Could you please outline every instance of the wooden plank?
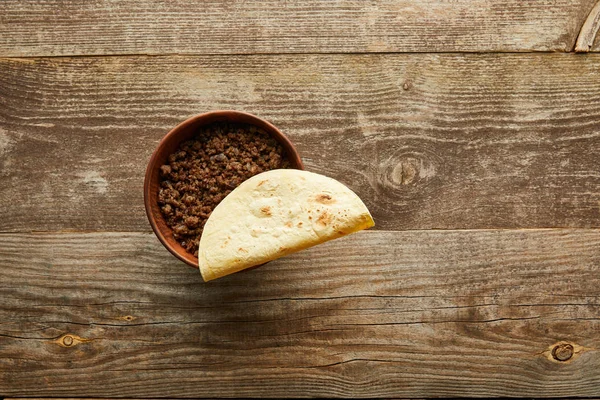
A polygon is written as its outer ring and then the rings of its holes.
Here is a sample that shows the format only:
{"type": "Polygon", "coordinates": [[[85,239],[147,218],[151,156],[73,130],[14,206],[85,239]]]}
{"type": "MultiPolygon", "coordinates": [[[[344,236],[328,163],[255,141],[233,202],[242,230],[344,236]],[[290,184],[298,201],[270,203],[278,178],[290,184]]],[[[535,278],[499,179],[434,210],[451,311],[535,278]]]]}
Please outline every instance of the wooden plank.
{"type": "Polygon", "coordinates": [[[308,169],[337,178],[357,192],[374,214],[378,229],[588,227],[600,227],[600,179],[597,155],[600,151],[600,55],[528,54],[363,55],[58,58],[54,59],[0,59],[0,231],[73,230],[147,231],[149,227],[143,210],[142,189],[145,164],[160,138],[175,125],[191,115],[213,109],[238,109],[258,114],[279,126],[297,145],[308,169]]]}
{"type": "Polygon", "coordinates": [[[299,397],[303,396],[396,397],[461,396],[598,396],[600,392],[600,318],[600,230],[502,230],[494,231],[421,231],[399,232],[368,231],[312,248],[252,271],[240,273],[204,285],[197,271],[175,260],[150,233],[0,234],[0,393],[6,396],[149,397],[299,397]],[[574,346],[571,360],[556,362],[550,353],[558,342],[574,346]]]}
{"type": "Polygon", "coordinates": [[[196,2],[146,0],[133,3],[114,0],[50,0],[41,2],[14,0],[3,0],[0,4],[0,56],[44,56],[130,54],[208,54],[383,52],[471,52],[494,51],[571,51],[583,23],[594,4],[594,0],[546,0],[542,1],[500,0],[492,2],[485,0],[387,0],[372,2],[357,0],[308,0],[300,2],[271,0],[216,0],[196,2]]]}

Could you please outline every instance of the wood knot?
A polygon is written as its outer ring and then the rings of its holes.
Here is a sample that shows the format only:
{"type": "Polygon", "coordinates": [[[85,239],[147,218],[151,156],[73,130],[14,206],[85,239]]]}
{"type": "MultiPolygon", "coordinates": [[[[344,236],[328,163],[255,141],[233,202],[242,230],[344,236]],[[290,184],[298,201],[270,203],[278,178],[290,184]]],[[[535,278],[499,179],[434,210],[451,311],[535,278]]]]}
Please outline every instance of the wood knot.
{"type": "Polygon", "coordinates": [[[563,362],[571,359],[574,353],[574,349],[573,345],[566,343],[562,343],[555,346],[552,350],[552,355],[555,360],[563,362]]]}
{"type": "Polygon", "coordinates": [[[70,335],[65,335],[64,337],[63,335],[62,341],[64,345],[64,346],[68,347],[72,345],[73,345],[74,341],[73,337],[70,335]]]}
{"type": "Polygon", "coordinates": [[[413,185],[420,181],[425,181],[430,179],[436,175],[436,168],[433,164],[429,162],[427,158],[421,157],[417,154],[404,154],[397,157],[392,157],[385,167],[384,173],[385,175],[384,180],[388,186],[393,186],[399,188],[404,186],[413,185]]]}
{"type": "Polygon", "coordinates": [[[395,183],[403,185],[407,185],[412,183],[418,176],[419,170],[418,172],[417,160],[409,158],[399,162],[394,168],[392,172],[392,179],[395,183]]]}
{"type": "Polygon", "coordinates": [[[587,349],[575,343],[565,342],[567,341],[562,341],[549,346],[543,353],[549,360],[553,362],[564,363],[569,363],[576,359],[582,353],[587,349]]]}
{"type": "Polygon", "coordinates": [[[76,335],[70,334],[65,334],[52,341],[54,343],[62,347],[72,347],[78,345],[78,344],[88,342],[92,340],[80,337],[76,335]]]}

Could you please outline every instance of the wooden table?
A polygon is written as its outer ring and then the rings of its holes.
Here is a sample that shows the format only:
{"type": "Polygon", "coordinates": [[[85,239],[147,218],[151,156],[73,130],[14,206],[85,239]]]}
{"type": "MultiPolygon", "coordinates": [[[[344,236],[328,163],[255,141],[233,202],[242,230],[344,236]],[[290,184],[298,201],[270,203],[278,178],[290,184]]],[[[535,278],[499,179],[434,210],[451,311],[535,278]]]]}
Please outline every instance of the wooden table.
{"type": "Polygon", "coordinates": [[[600,68],[599,7],[594,0],[380,0],[232,1],[2,0],[0,10],[0,397],[255,397],[600,396],[600,68]],[[143,209],[142,188],[145,165],[157,142],[170,128],[191,115],[215,109],[240,109],[271,120],[296,143],[307,169],[336,178],[357,192],[375,216],[376,228],[292,255],[258,269],[204,284],[198,272],[174,259],[152,234],[143,209]]]}

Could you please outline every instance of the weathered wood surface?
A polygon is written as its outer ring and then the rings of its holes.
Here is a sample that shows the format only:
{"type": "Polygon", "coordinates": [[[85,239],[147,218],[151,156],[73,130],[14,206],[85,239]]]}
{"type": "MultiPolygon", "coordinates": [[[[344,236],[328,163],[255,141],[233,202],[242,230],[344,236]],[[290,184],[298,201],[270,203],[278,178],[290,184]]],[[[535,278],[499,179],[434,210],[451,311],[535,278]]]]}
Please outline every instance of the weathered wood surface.
{"type": "Polygon", "coordinates": [[[204,285],[197,271],[173,259],[150,233],[0,234],[0,393],[6,396],[207,397],[354,396],[358,397],[471,396],[600,396],[600,328],[598,288],[600,284],[600,230],[452,231],[364,232],[304,251],[249,272],[240,273],[204,285]],[[576,352],[568,362],[557,362],[550,353],[558,342],[569,342],[576,352]]]}
{"type": "Polygon", "coordinates": [[[307,0],[301,2],[272,0],[249,1],[243,0],[217,0],[193,2],[152,0],[125,2],[113,0],[53,0],[43,1],[3,0],[0,4],[0,56],[39,56],[133,54],[209,54],[383,52],[572,51],[581,27],[594,4],[594,0],[554,0],[534,1],[508,0],[385,0],[381,1],[343,0],[339,1],[307,0]]]}
{"type": "Polygon", "coordinates": [[[409,55],[317,55],[7,59],[0,60],[0,231],[106,230],[145,231],[149,229],[143,209],[142,188],[145,165],[158,140],[177,123],[194,114],[215,109],[238,109],[258,114],[279,126],[297,145],[308,169],[337,178],[357,192],[374,214],[378,229],[600,227],[600,179],[598,157],[600,150],[600,55],[547,54],[409,55]]]}
{"type": "Polygon", "coordinates": [[[600,55],[530,54],[321,54],[330,53],[524,52],[573,50],[600,51],[595,0],[508,0],[284,1],[124,2],[110,0],[0,1],[0,57],[25,57],[0,59],[0,233],[0,269],[0,396],[159,398],[320,396],[373,397],[474,396],[600,396],[600,229],[426,231],[421,229],[461,229],[555,227],[600,228],[600,55]],[[379,231],[363,232],[209,284],[202,283],[199,273],[174,259],[148,231],[141,195],[145,164],[158,140],[173,126],[192,114],[220,108],[243,109],[271,120],[295,141],[309,169],[341,180],[357,192],[373,212],[379,231]],[[38,58],[71,55],[124,55],[120,57],[38,58]],[[26,233],[26,231],[134,231],[130,232],[26,233]]]}

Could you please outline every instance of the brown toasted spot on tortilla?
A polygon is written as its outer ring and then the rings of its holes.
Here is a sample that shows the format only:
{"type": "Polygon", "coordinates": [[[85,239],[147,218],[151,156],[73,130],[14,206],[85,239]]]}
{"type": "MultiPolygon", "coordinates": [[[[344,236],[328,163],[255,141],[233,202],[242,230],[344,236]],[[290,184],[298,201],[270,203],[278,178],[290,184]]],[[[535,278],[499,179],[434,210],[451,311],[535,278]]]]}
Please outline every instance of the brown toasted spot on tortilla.
{"type": "Polygon", "coordinates": [[[264,181],[259,182],[257,186],[258,187],[259,187],[268,181],[266,180],[262,180],[264,181]]]}
{"type": "Polygon", "coordinates": [[[290,228],[292,227],[292,223],[293,222],[289,221],[285,224],[285,226],[290,228]]]}
{"type": "Polygon", "coordinates": [[[345,235],[345,232],[341,231],[336,232],[341,235],[345,235]]]}
{"type": "Polygon", "coordinates": [[[316,201],[323,204],[331,204],[335,202],[335,201],[330,195],[326,194],[318,194],[316,197],[316,201]]]}
{"type": "Polygon", "coordinates": [[[304,224],[302,223],[304,222],[300,221],[297,226],[300,227],[304,224]]]}
{"type": "Polygon", "coordinates": [[[270,216],[272,215],[270,207],[266,206],[263,207],[259,210],[264,214],[268,216],[270,216]]]}
{"type": "Polygon", "coordinates": [[[248,250],[245,249],[240,247],[238,250],[238,251],[246,253],[248,253],[248,250]]]}
{"type": "Polygon", "coordinates": [[[332,216],[328,213],[325,211],[318,217],[317,222],[317,224],[324,225],[322,226],[327,226],[332,220],[332,216]]]}
{"type": "Polygon", "coordinates": [[[282,252],[284,252],[288,250],[288,248],[286,247],[279,247],[279,251],[282,252]]]}

